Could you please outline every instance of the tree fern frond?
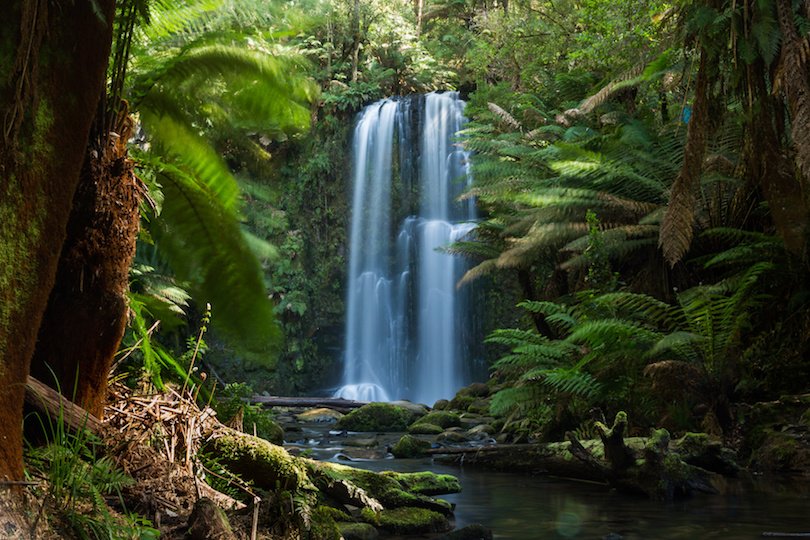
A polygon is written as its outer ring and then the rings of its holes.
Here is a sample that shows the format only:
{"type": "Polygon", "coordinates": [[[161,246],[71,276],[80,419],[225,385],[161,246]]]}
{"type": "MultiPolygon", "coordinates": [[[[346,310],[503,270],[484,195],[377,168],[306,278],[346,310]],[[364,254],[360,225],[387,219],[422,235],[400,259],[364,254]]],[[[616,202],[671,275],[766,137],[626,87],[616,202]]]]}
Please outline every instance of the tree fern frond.
{"type": "Polygon", "coordinates": [[[531,330],[511,329],[496,329],[483,341],[488,344],[497,344],[512,347],[520,346],[528,343],[535,344],[539,344],[549,342],[546,338],[536,332],[531,330]]]}
{"type": "Polygon", "coordinates": [[[671,359],[677,359],[700,365],[703,359],[700,352],[707,344],[709,337],[692,332],[684,331],[674,331],[664,336],[655,343],[650,350],[646,352],[645,356],[649,358],[656,359],[666,358],[671,359]]]}
{"type": "Polygon", "coordinates": [[[522,130],[522,124],[517,120],[508,112],[495,103],[489,102],[487,105],[489,110],[493,113],[499,118],[501,122],[513,129],[518,130],[522,130]]]}
{"type": "MultiPolygon", "coordinates": [[[[215,199],[221,207],[235,218],[237,214],[240,192],[238,184],[223,160],[206,141],[191,129],[189,125],[173,116],[153,116],[151,112],[146,111],[141,114],[145,124],[155,133],[159,134],[160,145],[182,164],[193,172],[195,183],[211,197],[215,199]]],[[[139,155],[139,160],[148,165],[152,158],[145,155],[139,155]]],[[[166,169],[167,164],[163,163],[155,167],[166,169]]]]}
{"type": "Polygon", "coordinates": [[[497,261],[496,259],[488,259],[467,270],[457,284],[457,288],[470,283],[484,276],[492,273],[498,270],[497,261]]]}
{"type": "Polygon", "coordinates": [[[555,391],[561,393],[570,394],[592,399],[602,393],[602,385],[589,373],[575,369],[565,368],[557,368],[553,369],[539,369],[528,372],[523,378],[523,380],[532,381],[540,381],[555,391]]]}
{"type": "Polygon", "coordinates": [[[600,347],[614,347],[642,349],[653,343],[658,338],[658,333],[643,325],[623,319],[611,318],[584,322],[576,327],[565,340],[571,343],[584,343],[593,348],[600,347]]]}
{"type": "MultiPolygon", "coordinates": [[[[159,170],[165,196],[163,209],[157,220],[158,228],[153,233],[160,249],[179,276],[190,283],[195,299],[213,304],[214,324],[227,334],[237,338],[251,350],[267,350],[269,355],[280,340],[280,334],[266,290],[262,270],[246,242],[240,226],[228,208],[224,207],[217,198],[212,198],[196,179],[179,168],[164,163],[159,170]]],[[[157,167],[157,162],[153,159],[150,164],[157,167]]]]}

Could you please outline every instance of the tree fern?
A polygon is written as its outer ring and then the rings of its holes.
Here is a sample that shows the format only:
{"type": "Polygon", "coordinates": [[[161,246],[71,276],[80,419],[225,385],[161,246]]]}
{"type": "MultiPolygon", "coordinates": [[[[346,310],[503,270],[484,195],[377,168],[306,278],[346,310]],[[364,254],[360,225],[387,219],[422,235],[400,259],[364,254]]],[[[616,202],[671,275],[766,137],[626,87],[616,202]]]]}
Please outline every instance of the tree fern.
{"type": "Polygon", "coordinates": [[[160,193],[164,201],[149,221],[149,230],[160,251],[181,280],[186,281],[195,300],[202,305],[213,304],[214,324],[226,335],[269,362],[281,338],[267,290],[257,254],[269,261],[274,250],[263,241],[245,234],[240,225],[241,189],[214,144],[220,136],[263,152],[247,135],[255,131],[270,139],[289,136],[308,127],[311,103],[317,91],[313,83],[302,75],[303,59],[274,45],[262,44],[261,38],[248,39],[247,34],[237,34],[244,46],[238,46],[227,30],[237,23],[240,15],[235,11],[228,18],[213,12],[216,1],[183,3],[178,10],[194,14],[194,24],[180,28],[178,19],[167,6],[158,5],[151,18],[160,23],[141,34],[140,53],[133,64],[134,78],[130,94],[148,138],[138,156],[145,179],[154,178],[151,189],[160,193]]]}

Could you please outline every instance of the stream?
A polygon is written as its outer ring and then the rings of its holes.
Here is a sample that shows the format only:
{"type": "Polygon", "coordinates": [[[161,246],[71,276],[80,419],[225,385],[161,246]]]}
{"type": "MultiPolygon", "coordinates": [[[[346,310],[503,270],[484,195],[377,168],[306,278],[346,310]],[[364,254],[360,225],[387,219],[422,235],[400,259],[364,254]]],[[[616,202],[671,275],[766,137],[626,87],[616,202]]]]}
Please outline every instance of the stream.
{"type": "Polygon", "coordinates": [[[764,532],[810,533],[810,485],[805,481],[759,477],[730,480],[725,494],[700,496],[672,503],[661,503],[619,494],[602,485],[547,477],[495,472],[436,463],[431,459],[394,459],[386,456],[384,448],[398,439],[401,434],[348,434],[331,431],[328,425],[300,424],[294,427],[287,425],[286,445],[291,451],[326,461],[337,461],[355,467],[377,471],[388,470],[407,472],[430,470],[437,473],[457,475],[462,485],[462,493],[439,496],[455,504],[455,527],[479,523],[491,529],[495,539],[626,539],[736,539],[761,538],[764,532]]]}

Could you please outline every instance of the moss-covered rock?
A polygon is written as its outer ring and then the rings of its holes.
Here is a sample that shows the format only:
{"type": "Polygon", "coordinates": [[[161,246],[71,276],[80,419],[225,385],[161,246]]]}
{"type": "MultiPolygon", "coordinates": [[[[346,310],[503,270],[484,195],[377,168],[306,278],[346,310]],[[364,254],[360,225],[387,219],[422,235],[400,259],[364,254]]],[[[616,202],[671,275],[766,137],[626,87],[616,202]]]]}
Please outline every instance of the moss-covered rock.
{"type": "Polygon", "coordinates": [[[300,422],[311,423],[332,423],[336,422],[342,418],[344,414],[329,408],[313,408],[296,415],[296,419],[300,422]]]}
{"type": "Polygon", "coordinates": [[[336,522],[350,522],[355,520],[351,517],[348,513],[341,509],[330,506],[324,505],[316,507],[316,511],[322,515],[327,516],[336,522]]]}
{"type": "Polygon", "coordinates": [[[694,433],[688,432],[672,444],[683,461],[710,471],[719,473],[728,476],[734,476],[739,470],[735,452],[723,446],[721,441],[704,433],[694,433]]]}
{"type": "Polygon", "coordinates": [[[776,401],[758,403],[753,406],[742,408],[737,411],[737,417],[742,419],[744,430],[744,440],[740,454],[749,457],[751,466],[757,469],[773,471],[789,471],[810,474],[810,429],[807,424],[810,414],[810,394],[782,396],[776,401]]]}
{"type": "Polygon", "coordinates": [[[406,409],[412,413],[415,418],[420,417],[425,415],[430,411],[426,405],[405,400],[391,401],[390,404],[406,409]]]}
{"type": "Polygon", "coordinates": [[[449,408],[450,404],[450,402],[446,399],[440,399],[435,402],[433,406],[434,411],[435,410],[445,410],[449,408]]]}
{"type": "Polygon", "coordinates": [[[379,525],[382,529],[394,534],[410,535],[443,532],[451,529],[450,523],[444,515],[424,508],[402,507],[389,510],[384,510],[379,513],[379,525]]]}
{"type": "Polygon", "coordinates": [[[391,453],[397,458],[412,458],[424,455],[425,450],[429,449],[431,445],[430,442],[418,439],[410,435],[404,435],[391,449],[391,453]]]}
{"type": "Polygon", "coordinates": [[[759,470],[778,472],[802,472],[810,470],[810,452],[807,445],[803,444],[790,433],[767,430],[766,442],[753,451],[751,458],[751,463],[753,467],[759,470]]]}
{"type": "Polygon", "coordinates": [[[490,390],[489,386],[485,383],[476,382],[469,385],[461,389],[457,393],[457,395],[476,397],[486,397],[490,395],[490,390]]]}
{"type": "Polygon", "coordinates": [[[468,437],[462,432],[457,431],[447,430],[437,436],[437,442],[456,443],[463,443],[469,441],[468,437]]]}
{"type": "Polygon", "coordinates": [[[461,420],[458,414],[447,411],[433,411],[415,421],[416,424],[423,423],[436,425],[444,429],[461,425],[461,420]]]}
{"type": "Polygon", "coordinates": [[[457,493],[461,491],[461,486],[459,481],[455,476],[430,472],[401,473],[391,471],[387,471],[382,474],[396,479],[405,490],[412,493],[424,495],[439,495],[444,494],[457,493]]]}
{"type": "Polygon", "coordinates": [[[210,440],[207,446],[222,464],[232,472],[253,480],[257,487],[270,490],[283,489],[292,490],[309,485],[306,468],[302,462],[288,453],[283,447],[275,445],[263,439],[239,432],[230,428],[220,428],[210,440]]]}
{"type": "Polygon", "coordinates": [[[488,399],[479,398],[474,401],[467,407],[467,411],[478,414],[488,414],[490,410],[490,400],[488,399]]]}
{"type": "Polygon", "coordinates": [[[281,425],[273,420],[267,420],[263,422],[262,431],[257,431],[258,436],[265,439],[274,444],[280,446],[284,444],[284,430],[281,425]]]}
{"type": "Polygon", "coordinates": [[[337,525],[341,535],[344,540],[377,540],[379,537],[379,533],[373,525],[366,523],[355,523],[339,522],[337,525]]]}
{"type": "Polygon", "coordinates": [[[311,516],[308,534],[306,537],[309,540],[342,540],[341,532],[336,521],[333,516],[332,508],[324,506],[318,507],[313,511],[311,516]]]}
{"type": "Polygon", "coordinates": [[[358,469],[335,463],[323,462],[311,460],[304,460],[311,469],[316,485],[320,487],[330,483],[345,481],[362,490],[365,496],[370,497],[379,502],[384,508],[397,508],[407,506],[424,508],[448,515],[452,514],[452,505],[447,502],[420,495],[407,492],[397,479],[389,475],[358,469]]]}
{"type": "Polygon", "coordinates": [[[358,448],[372,448],[378,446],[379,442],[376,437],[354,437],[345,439],[342,443],[344,446],[358,448]]]}
{"type": "Polygon", "coordinates": [[[458,394],[449,402],[449,408],[454,410],[465,411],[471,404],[475,402],[476,398],[469,395],[464,395],[458,394]]]}
{"type": "Polygon", "coordinates": [[[478,424],[467,430],[466,434],[471,437],[477,437],[483,435],[489,437],[496,433],[496,431],[494,427],[488,424],[478,424]]]}
{"type": "Polygon", "coordinates": [[[362,432],[404,431],[418,416],[406,408],[388,403],[379,403],[375,402],[363,406],[342,417],[337,423],[338,428],[351,431],[362,432]]]}
{"type": "Polygon", "coordinates": [[[437,435],[443,432],[443,428],[437,425],[430,423],[416,422],[408,427],[407,431],[412,434],[437,435]]]}
{"type": "Polygon", "coordinates": [[[230,526],[228,518],[224,511],[220,508],[209,498],[203,497],[196,502],[188,522],[188,538],[191,540],[235,540],[236,538],[230,526]]]}

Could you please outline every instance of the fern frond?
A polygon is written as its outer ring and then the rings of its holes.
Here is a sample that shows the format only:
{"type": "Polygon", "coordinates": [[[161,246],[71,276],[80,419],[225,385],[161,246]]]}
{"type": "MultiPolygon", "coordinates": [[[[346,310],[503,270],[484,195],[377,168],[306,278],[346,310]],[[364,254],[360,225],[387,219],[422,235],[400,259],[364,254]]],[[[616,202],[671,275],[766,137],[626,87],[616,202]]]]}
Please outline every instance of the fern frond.
{"type": "Polygon", "coordinates": [[[495,103],[490,102],[486,105],[488,105],[489,110],[497,116],[500,120],[502,122],[513,129],[518,130],[522,130],[522,124],[517,120],[508,112],[495,103]]]}
{"type": "Polygon", "coordinates": [[[158,246],[178,276],[190,283],[193,295],[198,301],[212,303],[215,325],[232,337],[236,337],[250,349],[271,351],[279,343],[280,334],[266,290],[262,270],[246,242],[241,229],[232,212],[209,193],[206,186],[182,169],[159,161],[153,157],[147,163],[158,171],[166,198],[162,210],[157,219],[158,228],[153,233],[158,246]]]}
{"type": "Polygon", "coordinates": [[[556,368],[554,369],[546,369],[534,370],[526,374],[523,379],[529,381],[539,381],[549,387],[556,392],[575,395],[590,399],[596,398],[602,391],[602,385],[596,380],[594,376],[588,373],[577,369],[567,368],[556,368]]]}

